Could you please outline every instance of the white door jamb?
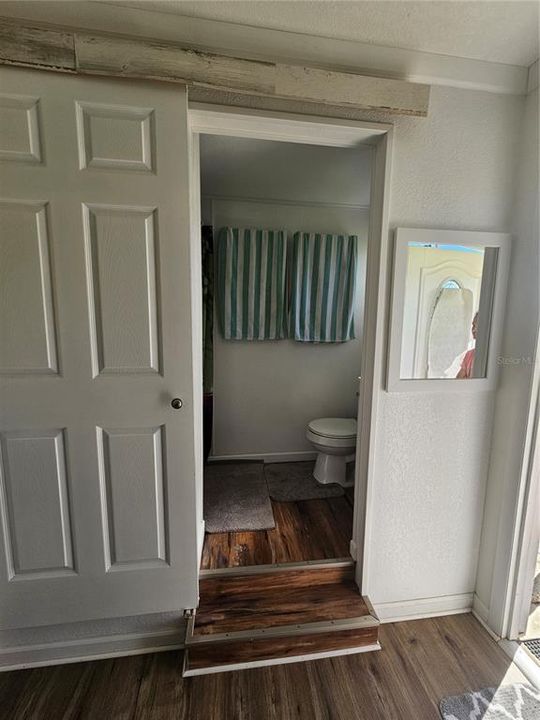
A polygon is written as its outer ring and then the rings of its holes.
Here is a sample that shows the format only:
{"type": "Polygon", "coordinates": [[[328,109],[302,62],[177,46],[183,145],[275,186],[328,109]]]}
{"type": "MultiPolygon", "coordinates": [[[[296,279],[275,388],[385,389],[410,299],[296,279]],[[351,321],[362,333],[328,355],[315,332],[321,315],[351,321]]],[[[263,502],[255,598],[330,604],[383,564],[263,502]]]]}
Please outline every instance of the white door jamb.
{"type": "MultiPolygon", "coordinates": [[[[354,147],[361,143],[372,145],[374,154],[373,161],[367,267],[366,296],[364,320],[364,345],[359,390],[357,454],[355,482],[355,500],[352,545],[357,559],[356,580],[363,593],[370,593],[363,580],[368,577],[367,568],[369,561],[369,539],[373,520],[371,516],[375,431],[377,416],[377,400],[383,382],[386,321],[386,283],[389,236],[388,217],[392,138],[393,130],[392,124],[342,120],[285,113],[258,111],[223,106],[189,103],[189,116],[193,147],[197,147],[197,138],[201,133],[340,147],[354,147]]],[[[192,164],[192,182],[198,186],[200,180],[197,162],[192,164]]],[[[192,247],[199,242],[194,221],[192,247]]],[[[200,218],[200,210],[193,208],[193,217],[200,218]]],[[[202,497],[202,488],[197,488],[197,495],[202,497]]],[[[194,348],[194,352],[200,354],[200,348],[194,348]]],[[[202,523],[202,513],[197,522],[202,523]]]]}

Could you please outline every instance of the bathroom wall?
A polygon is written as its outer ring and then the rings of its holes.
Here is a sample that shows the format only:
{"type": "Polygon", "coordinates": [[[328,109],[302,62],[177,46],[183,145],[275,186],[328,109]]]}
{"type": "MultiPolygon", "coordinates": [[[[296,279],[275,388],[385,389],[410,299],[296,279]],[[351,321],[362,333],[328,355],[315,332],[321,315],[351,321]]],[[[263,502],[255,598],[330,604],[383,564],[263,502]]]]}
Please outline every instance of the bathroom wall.
{"type": "Polygon", "coordinates": [[[364,287],[369,213],[370,151],[366,149],[350,150],[203,135],[201,141],[201,174],[204,222],[212,222],[216,230],[224,226],[284,227],[290,231],[300,230],[355,234],[359,237],[358,271],[355,319],[356,340],[340,344],[299,343],[291,340],[268,342],[223,341],[216,324],[214,338],[214,456],[262,456],[268,459],[301,459],[313,450],[305,437],[305,427],[312,418],[326,416],[355,416],[357,408],[356,390],[361,358],[364,287]]]}

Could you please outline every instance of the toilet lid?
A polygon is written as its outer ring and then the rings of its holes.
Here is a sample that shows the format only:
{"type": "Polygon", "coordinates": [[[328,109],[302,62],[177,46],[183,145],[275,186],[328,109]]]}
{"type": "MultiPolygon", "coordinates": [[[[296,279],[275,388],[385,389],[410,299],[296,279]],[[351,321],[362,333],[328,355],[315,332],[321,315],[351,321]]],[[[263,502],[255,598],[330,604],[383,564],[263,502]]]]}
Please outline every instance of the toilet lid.
{"type": "Polygon", "coordinates": [[[325,437],[336,438],[350,438],[355,436],[357,431],[357,424],[355,418],[319,418],[311,421],[308,426],[309,430],[314,433],[325,437]]]}

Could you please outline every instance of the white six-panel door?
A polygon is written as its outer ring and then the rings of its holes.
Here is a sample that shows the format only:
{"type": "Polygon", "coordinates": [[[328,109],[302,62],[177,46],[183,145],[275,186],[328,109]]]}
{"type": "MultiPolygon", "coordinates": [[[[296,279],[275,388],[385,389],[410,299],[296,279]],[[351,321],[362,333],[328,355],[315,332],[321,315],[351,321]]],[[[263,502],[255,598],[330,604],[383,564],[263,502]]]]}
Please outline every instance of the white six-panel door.
{"type": "Polygon", "coordinates": [[[82,78],[5,68],[0,70],[0,466],[1,482],[0,627],[9,628],[178,609],[197,605],[197,581],[194,405],[199,399],[193,384],[191,280],[190,276],[187,97],[182,86],[82,78]],[[171,407],[173,397],[182,399],[182,409],[171,407]]]}

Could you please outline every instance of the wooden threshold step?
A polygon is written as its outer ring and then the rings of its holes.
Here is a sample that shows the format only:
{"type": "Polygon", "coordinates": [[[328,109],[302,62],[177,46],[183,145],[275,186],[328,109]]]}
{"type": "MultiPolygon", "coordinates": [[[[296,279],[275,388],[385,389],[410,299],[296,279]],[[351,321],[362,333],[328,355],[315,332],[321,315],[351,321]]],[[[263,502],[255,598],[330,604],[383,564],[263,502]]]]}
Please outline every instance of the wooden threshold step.
{"type": "Polygon", "coordinates": [[[272,573],[312,568],[316,569],[345,567],[354,568],[355,562],[351,557],[329,559],[288,562],[279,562],[268,564],[234,566],[200,570],[200,578],[203,579],[209,577],[215,578],[219,576],[244,575],[250,575],[272,573]]]}
{"type": "Polygon", "coordinates": [[[250,575],[244,573],[210,576],[205,576],[200,582],[200,605],[194,617],[188,623],[184,672],[185,676],[284,662],[292,662],[326,656],[378,649],[378,620],[367,599],[361,596],[354,580],[354,567],[348,564],[341,566],[298,566],[250,575]]]}

